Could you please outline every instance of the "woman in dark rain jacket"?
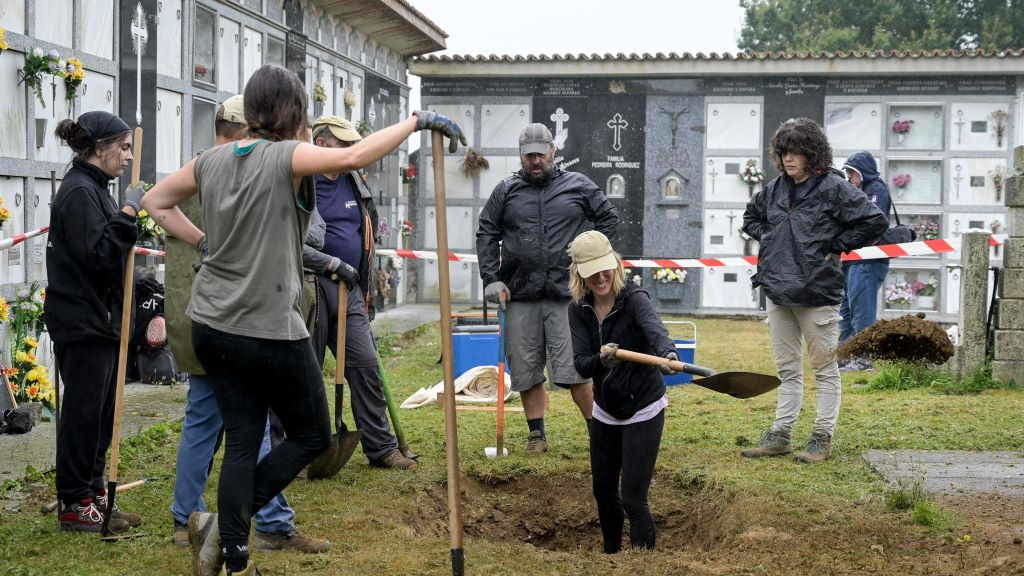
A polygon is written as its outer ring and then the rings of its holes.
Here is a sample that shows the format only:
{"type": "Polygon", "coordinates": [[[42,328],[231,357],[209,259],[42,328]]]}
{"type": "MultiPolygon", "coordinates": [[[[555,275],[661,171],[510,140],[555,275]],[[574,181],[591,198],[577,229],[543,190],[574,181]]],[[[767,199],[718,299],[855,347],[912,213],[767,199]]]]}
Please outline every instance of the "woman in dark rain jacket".
{"type": "MultiPolygon", "coordinates": [[[[130,127],[118,117],[101,111],[83,113],[76,121],[62,120],[55,132],[76,154],[52,203],[46,262],[48,282],[44,312],[46,324],[55,346],[56,359],[64,385],[57,465],[56,487],[62,505],[60,528],[68,531],[100,531],[106,500],[104,475],[105,455],[111,441],[122,300],[123,273],[127,255],[137,239],[136,217],[143,189],[137,186],[127,188],[125,205],[119,209],[110,195],[108,185],[133,159],[130,127]]],[[[115,511],[108,526],[116,532],[141,522],[137,515],[115,511]]]]}
{"type": "Polygon", "coordinates": [[[593,379],[594,400],[593,417],[590,423],[590,449],[593,491],[597,503],[605,554],[620,551],[624,516],[630,519],[630,540],[633,547],[653,548],[655,544],[655,525],[648,506],[647,497],[664,425],[664,410],[668,403],[662,374],[657,367],[620,362],[614,354],[620,348],[677,360],[675,346],[657,317],[648,293],[625,281],[621,261],[604,235],[596,231],[588,231],[578,236],[568,247],[572,261],[569,280],[573,301],[569,309],[575,367],[582,377],[593,379]]]}

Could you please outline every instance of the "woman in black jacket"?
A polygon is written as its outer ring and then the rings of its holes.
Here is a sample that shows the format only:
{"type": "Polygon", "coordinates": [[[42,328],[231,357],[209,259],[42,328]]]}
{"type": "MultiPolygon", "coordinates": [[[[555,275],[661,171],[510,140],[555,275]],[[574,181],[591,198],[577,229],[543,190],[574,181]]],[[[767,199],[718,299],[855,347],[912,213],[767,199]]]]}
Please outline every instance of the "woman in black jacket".
{"type": "Polygon", "coordinates": [[[604,235],[596,231],[588,231],[576,237],[569,247],[572,263],[570,267],[570,290],[574,299],[569,311],[575,367],[583,377],[593,379],[594,400],[593,417],[590,423],[590,449],[593,491],[597,503],[605,553],[617,553],[621,548],[624,513],[630,518],[630,540],[633,547],[653,548],[655,544],[655,525],[647,504],[647,496],[654,469],[664,424],[664,410],[668,403],[662,374],[657,367],[621,362],[614,357],[618,347],[677,360],[674,344],[658,319],[647,292],[625,282],[621,261],[604,235]]]}
{"type": "MultiPolygon", "coordinates": [[[[137,238],[136,217],[143,188],[128,187],[125,206],[118,209],[107,187],[133,159],[130,127],[121,119],[103,111],[83,113],[77,121],[63,120],[56,129],[57,136],[76,154],[52,203],[46,262],[48,281],[44,312],[46,324],[55,346],[56,360],[65,386],[58,449],[56,485],[61,506],[60,529],[76,531],[100,531],[106,502],[104,475],[105,457],[112,434],[124,267],[127,256],[137,238]]],[[[116,532],[141,522],[136,514],[115,512],[108,526],[116,532]]]]}

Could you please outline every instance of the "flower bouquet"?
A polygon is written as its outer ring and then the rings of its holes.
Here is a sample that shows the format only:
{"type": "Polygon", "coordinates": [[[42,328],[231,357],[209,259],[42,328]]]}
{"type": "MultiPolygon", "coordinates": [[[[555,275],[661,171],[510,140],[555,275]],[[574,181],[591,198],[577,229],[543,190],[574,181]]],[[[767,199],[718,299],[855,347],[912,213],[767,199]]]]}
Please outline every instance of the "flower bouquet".
{"type": "Polygon", "coordinates": [[[895,120],[891,127],[892,132],[897,135],[897,142],[901,144],[904,142],[906,136],[911,130],[914,120],[895,120]]]}
{"type": "Polygon", "coordinates": [[[888,308],[899,309],[904,309],[909,307],[914,297],[914,293],[909,283],[905,282],[896,282],[885,287],[885,300],[888,308]]]}
{"type": "Polygon", "coordinates": [[[915,307],[922,309],[935,309],[935,297],[937,290],[937,283],[934,275],[930,275],[926,281],[916,281],[910,286],[915,295],[915,307]]]}
{"type": "Polygon", "coordinates": [[[9,45],[6,41],[5,34],[6,36],[6,31],[4,28],[0,28],[0,54],[9,49],[9,45]]]}
{"type": "Polygon", "coordinates": [[[939,239],[939,227],[938,223],[930,219],[926,219],[910,225],[911,227],[917,234],[918,239],[923,241],[939,239]]]}
{"type": "Polygon", "coordinates": [[[401,235],[407,238],[412,236],[415,230],[415,225],[409,220],[407,219],[402,222],[401,229],[401,235]]]}
{"type": "Polygon", "coordinates": [[[3,224],[10,219],[10,212],[6,205],[5,199],[2,197],[0,197],[0,228],[2,228],[3,224]]]}
{"type": "Polygon", "coordinates": [[[904,189],[910,184],[911,180],[911,175],[907,173],[902,174],[894,175],[892,182],[895,187],[900,189],[904,189]]]}
{"type": "Polygon", "coordinates": [[[5,369],[5,375],[16,400],[20,403],[33,402],[39,402],[48,409],[53,410],[54,406],[54,387],[47,369],[38,363],[36,352],[39,343],[36,338],[28,336],[18,342],[14,349],[13,360],[13,367],[5,369]]]}
{"type": "Polygon", "coordinates": [[[25,55],[23,68],[18,71],[19,84],[23,83],[31,89],[42,106],[46,107],[42,92],[43,75],[54,75],[60,60],[60,55],[56,50],[52,50],[47,53],[38,48],[34,48],[25,55]]]}
{"type": "Polygon", "coordinates": [[[755,186],[763,182],[764,178],[764,173],[758,168],[756,159],[748,159],[743,170],[739,175],[741,180],[748,185],[749,195],[752,197],[755,186]]]}
{"type": "Polygon", "coordinates": [[[1007,126],[1008,114],[1006,110],[997,109],[992,112],[990,116],[993,122],[993,130],[997,139],[997,147],[1002,148],[1007,126]]]}
{"type": "Polygon", "coordinates": [[[322,103],[326,102],[327,98],[327,94],[326,91],[320,82],[315,82],[313,89],[313,98],[315,102],[322,103]]]}
{"type": "Polygon", "coordinates": [[[69,58],[59,75],[63,77],[65,88],[65,97],[68,113],[70,114],[73,108],[74,100],[77,95],[77,91],[83,82],[85,77],[85,72],[81,60],[74,58],[69,58]]]}
{"type": "Polygon", "coordinates": [[[654,271],[653,276],[656,281],[663,284],[674,283],[678,283],[682,284],[685,280],[687,273],[685,269],[681,268],[677,269],[669,268],[661,268],[654,271]]]}

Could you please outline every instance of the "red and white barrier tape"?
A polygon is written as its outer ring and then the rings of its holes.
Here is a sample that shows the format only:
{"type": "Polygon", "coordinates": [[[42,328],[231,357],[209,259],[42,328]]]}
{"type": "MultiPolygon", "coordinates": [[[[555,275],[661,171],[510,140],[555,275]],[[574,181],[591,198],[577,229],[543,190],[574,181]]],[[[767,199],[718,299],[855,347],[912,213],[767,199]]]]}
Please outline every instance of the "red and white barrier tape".
{"type": "Polygon", "coordinates": [[[0,250],[6,250],[23,242],[30,238],[44,234],[48,232],[50,226],[44,226],[44,227],[24,233],[16,235],[6,239],[0,240],[0,250]]]}
{"type": "MultiPolygon", "coordinates": [[[[951,253],[960,249],[961,238],[955,239],[943,239],[865,247],[842,255],[842,260],[849,261],[929,255],[951,253]]],[[[644,259],[629,259],[622,261],[625,268],[700,268],[723,267],[746,267],[757,266],[758,258],[754,256],[714,257],[679,259],[668,258],[644,259]]],[[[376,249],[377,256],[427,260],[436,260],[437,256],[436,252],[414,250],[376,249]]],[[[463,254],[450,252],[448,261],[478,262],[476,254],[463,254]]],[[[1007,235],[991,235],[988,243],[994,247],[1003,244],[1007,235]]]]}
{"type": "Polygon", "coordinates": [[[134,250],[136,254],[145,255],[149,255],[161,257],[165,256],[165,251],[136,246],[134,250]]]}

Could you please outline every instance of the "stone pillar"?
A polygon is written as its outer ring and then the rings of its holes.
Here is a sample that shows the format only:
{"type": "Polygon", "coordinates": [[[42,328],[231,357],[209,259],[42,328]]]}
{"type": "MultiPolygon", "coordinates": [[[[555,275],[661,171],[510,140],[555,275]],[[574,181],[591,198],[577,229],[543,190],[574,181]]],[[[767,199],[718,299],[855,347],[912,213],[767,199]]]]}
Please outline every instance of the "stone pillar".
{"type": "MultiPolygon", "coordinates": [[[[1011,229],[1013,235],[1008,239],[1004,248],[1004,268],[1000,296],[992,373],[994,379],[1005,382],[1015,382],[1019,385],[1024,385],[1024,226],[1011,229]]],[[[1024,222],[1024,146],[1018,146],[1014,153],[1014,175],[1006,179],[1005,197],[1009,212],[1008,220],[1015,223],[1024,222]]]]}
{"type": "Polygon", "coordinates": [[[960,315],[961,326],[960,369],[962,375],[966,375],[985,362],[987,306],[988,296],[989,232],[974,231],[962,234],[961,259],[962,269],[960,295],[961,308],[960,315]]]}

